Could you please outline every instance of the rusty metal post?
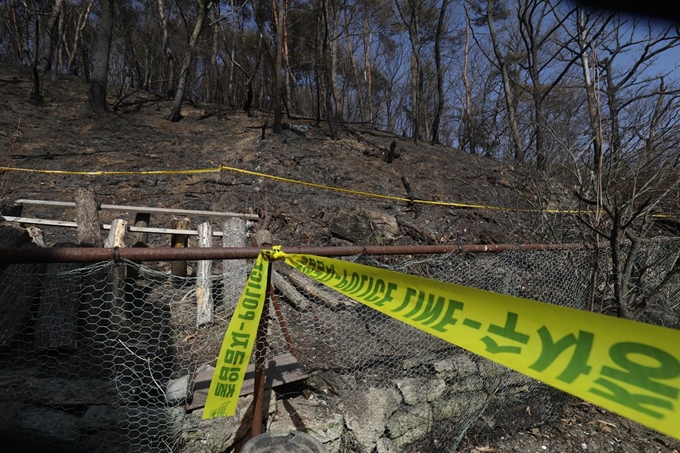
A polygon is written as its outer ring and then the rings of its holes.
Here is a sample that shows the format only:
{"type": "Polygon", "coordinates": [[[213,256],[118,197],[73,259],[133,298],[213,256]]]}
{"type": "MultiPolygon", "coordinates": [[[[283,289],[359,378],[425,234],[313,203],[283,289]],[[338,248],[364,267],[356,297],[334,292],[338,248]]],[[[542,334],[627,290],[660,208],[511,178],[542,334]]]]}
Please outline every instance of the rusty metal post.
{"type": "Polygon", "coordinates": [[[269,286],[269,296],[274,308],[275,313],[279,324],[281,328],[283,335],[288,347],[290,354],[297,358],[297,352],[293,343],[292,338],[288,329],[287,324],[283,316],[282,310],[275,292],[274,286],[271,283],[269,286]]]}
{"type": "MultiPolygon", "coordinates": [[[[255,352],[255,369],[253,402],[254,403],[251,433],[252,439],[262,433],[262,428],[266,367],[266,357],[265,352],[268,346],[266,335],[267,335],[267,326],[269,319],[269,300],[265,297],[265,302],[259,324],[258,329],[255,352]]],[[[271,266],[267,274],[267,288],[271,288],[271,266]]]]}

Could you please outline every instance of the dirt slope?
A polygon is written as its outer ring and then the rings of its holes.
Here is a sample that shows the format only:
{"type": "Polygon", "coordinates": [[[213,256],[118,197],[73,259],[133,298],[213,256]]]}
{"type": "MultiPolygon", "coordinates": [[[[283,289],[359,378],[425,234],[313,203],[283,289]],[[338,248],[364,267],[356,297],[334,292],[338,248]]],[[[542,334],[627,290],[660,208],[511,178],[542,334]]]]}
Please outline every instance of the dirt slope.
{"type": "MultiPolygon", "coordinates": [[[[22,68],[0,64],[0,91],[4,103],[0,113],[1,165],[35,169],[108,171],[185,170],[224,166],[349,190],[392,196],[477,205],[532,208],[547,203],[551,208],[569,204],[565,189],[547,190],[540,182],[543,195],[538,199],[536,183],[515,168],[445,147],[419,144],[379,131],[356,127],[341,131],[341,140],[329,140],[324,126],[307,119],[288,119],[288,123],[310,129],[305,137],[289,131],[276,136],[268,128],[263,141],[261,125],[272,122],[269,114],[257,112],[252,118],[237,110],[218,110],[218,106],[185,106],[185,118],[177,124],[165,120],[171,104],[142,92],[127,97],[111,114],[100,116],[90,114],[85,110],[87,87],[79,78],[62,76],[57,83],[44,82],[45,100],[40,108],[30,105],[30,73],[22,68]],[[385,163],[382,153],[396,141],[398,157],[391,163],[385,163]]],[[[450,243],[507,242],[575,239],[577,231],[552,233],[539,214],[519,214],[509,211],[462,209],[450,206],[427,205],[353,195],[225,170],[221,172],[189,175],[83,176],[8,173],[2,174],[0,195],[7,204],[20,198],[72,201],[76,186],[93,186],[101,203],[261,213],[277,238],[285,245],[331,245],[334,237],[358,243],[450,243]],[[371,238],[354,219],[354,237],[343,237],[343,218],[360,207],[398,224],[385,238],[371,238]]],[[[25,215],[56,215],[31,208],[25,215]]],[[[362,227],[369,230],[380,222],[376,221],[362,227]]]]}

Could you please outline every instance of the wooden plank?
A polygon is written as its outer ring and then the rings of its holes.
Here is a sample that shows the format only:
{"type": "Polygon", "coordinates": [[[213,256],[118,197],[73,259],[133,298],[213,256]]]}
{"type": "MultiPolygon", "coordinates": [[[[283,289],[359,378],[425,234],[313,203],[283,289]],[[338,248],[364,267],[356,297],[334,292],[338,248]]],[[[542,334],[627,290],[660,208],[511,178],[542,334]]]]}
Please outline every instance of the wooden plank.
{"type": "MultiPolygon", "coordinates": [[[[121,205],[103,204],[98,207],[102,210],[119,211],[168,214],[177,215],[219,217],[236,217],[255,221],[259,220],[259,216],[255,214],[248,214],[227,212],[196,210],[190,210],[167,208],[160,208],[144,207],[121,205]]],[[[75,203],[69,202],[52,201],[46,200],[39,200],[22,199],[14,201],[15,203],[25,205],[34,205],[60,207],[70,208],[75,207],[75,203]]]]}
{"type": "MultiPolygon", "coordinates": [[[[10,216],[0,216],[0,221],[13,222],[28,224],[74,228],[78,227],[76,222],[46,219],[10,216]]],[[[128,226],[126,231],[134,233],[167,234],[182,234],[194,236],[198,235],[198,230],[185,230],[166,228],[128,226]]],[[[212,235],[214,236],[223,237],[223,231],[213,231],[212,235]]],[[[110,230],[112,225],[103,223],[102,228],[104,230],[110,230]]]]}
{"type": "Polygon", "coordinates": [[[53,226],[73,228],[78,228],[77,222],[46,219],[33,218],[12,216],[0,216],[0,221],[13,222],[28,224],[49,226],[53,226]]]}
{"type": "MultiPolygon", "coordinates": [[[[266,372],[265,389],[274,388],[286,384],[306,379],[308,375],[302,371],[296,358],[290,354],[283,354],[275,357],[267,362],[265,368],[266,372]]],[[[184,407],[188,411],[204,407],[212,378],[213,370],[207,370],[197,374],[195,380],[192,402],[184,407]]],[[[254,390],[255,364],[250,364],[247,369],[243,385],[241,389],[240,396],[251,394],[254,390]]]]}
{"type": "MultiPolygon", "coordinates": [[[[212,260],[199,260],[197,267],[197,283],[196,287],[197,307],[197,327],[212,323],[214,310],[213,308],[211,271],[212,267],[212,260]]],[[[199,233],[199,247],[212,247],[212,228],[208,221],[199,225],[198,229],[199,233]]]]}

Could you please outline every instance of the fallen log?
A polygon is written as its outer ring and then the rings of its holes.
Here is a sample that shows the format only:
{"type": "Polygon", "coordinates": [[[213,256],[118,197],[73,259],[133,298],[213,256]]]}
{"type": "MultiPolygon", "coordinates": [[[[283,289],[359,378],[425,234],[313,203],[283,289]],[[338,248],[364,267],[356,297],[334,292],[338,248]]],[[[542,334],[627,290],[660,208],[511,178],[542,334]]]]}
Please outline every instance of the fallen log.
{"type": "Polygon", "coordinates": [[[299,311],[303,311],[307,309],[309,304],[307,299],[284,277],[278,271],[272,271],[272,283],[286,299],[292,307],[299,311]]]}
{"type": "Polygon", "coordinates": [[[354,302],[347,298],[339,294],[334,294],[324,289],[317,286],[306,276],[296,269],[289,268],[282,271],[291,283],[303,291],[311,297],[331,310],[343,309],[354,305],[354,302]]]}

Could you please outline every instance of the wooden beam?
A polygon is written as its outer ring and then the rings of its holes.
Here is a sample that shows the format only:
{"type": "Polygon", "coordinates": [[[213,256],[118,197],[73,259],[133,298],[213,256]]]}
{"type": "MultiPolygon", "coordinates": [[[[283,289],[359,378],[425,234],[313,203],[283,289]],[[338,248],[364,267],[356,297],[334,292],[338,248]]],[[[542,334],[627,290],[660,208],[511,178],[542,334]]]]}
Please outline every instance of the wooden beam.
{"type": "MultiPolygon", "coordinates": [[[[265,389],[274,388],[286,384],[306,379],[308,375],[302,371],[296,358],[290,354],[284,354],[275,357],[266,363],[266,372],[265,389]]],[[[192,402],[186,405],[185,410],[190,411],[204,407],[212,377],[215,369],[211,367],[195,374],[193,397],[192,402]]],[[[247,369],[244,381],[241,389],[240,396],[251,394],[254,390],[254,386],[255,364],[249,364],[247,369]]]]}
{"type": "MultiPolygon", "coordinates": [[[[99,210],[119,211],[168,214],[190,216],[225,217],[236,217],[255,221],[259,220],[259,216],[255,214],[248,214],[227,212],[196,210],[190,210],[167,208],[157,208],[107,204],[103,204],[99,205],[99,210]]],[[[58,207],[70,208],[75,207],[75,203],[71,202],[66,202],[43,200],[20,199],[15,201],[17,204],[28,205],[34,205],[58,207]]]]}
{"type": "MultiPolygon", "coordinates": [[[[47,219],[9,216],[0,216],[0,221],[13,222],[27,224],[62,227],[77,228],[78,226],[76,222],[47,219]]],[[[183,234],[185,235],[198,236],[198,230],[185,230],[166,228],[127,226],[127,232],[138,233],[165,234],[183,234]]],[[[212,235],[222,237],[224,233],[221,231],[213,231],[212,235]]],[[[111,224],[104,224],[100,226],[105,230],[111,230],[111,224]]]]}
{"type": "MultiPolygon", "coordinates": [[[[108,287],[107,295],[110,299],[111,303],[110,310],[111,308],[110,319],[111,327],[117,331],[126,324],[125,303],[125,290],[126,266],[119,262],[115,262],[109,270],[108,275],[108,287]]],[[[112,227],[108,237],[103,246],[109,248],[117,247],[121,248],[126,246],[125,241],[125,235],[127,224],[125,220],[115,218],[112,222],[112,227]]]]}

